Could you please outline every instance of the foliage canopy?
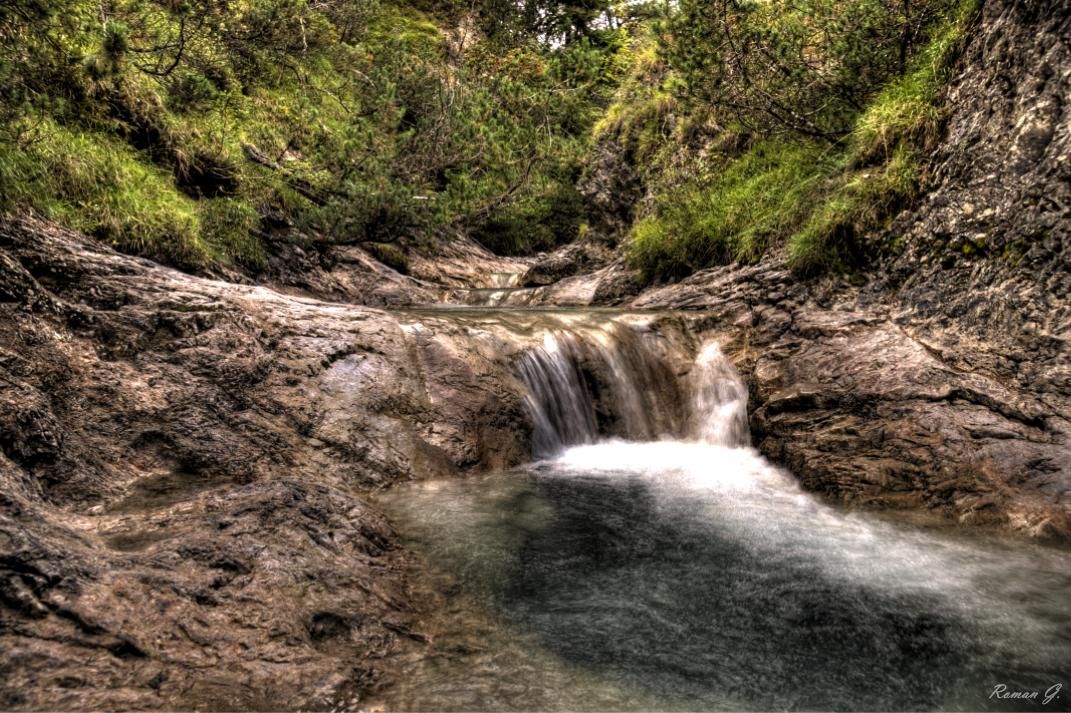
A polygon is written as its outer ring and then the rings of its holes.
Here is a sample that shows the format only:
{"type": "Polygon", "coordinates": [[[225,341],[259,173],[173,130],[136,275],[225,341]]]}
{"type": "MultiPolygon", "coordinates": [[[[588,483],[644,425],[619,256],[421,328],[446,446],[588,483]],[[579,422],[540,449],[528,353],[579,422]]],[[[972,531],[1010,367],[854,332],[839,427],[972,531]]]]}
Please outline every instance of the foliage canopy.
{"type": "Polygon", "coordinates": [[[395,241],[465,230],[496,251],[510,253],[552,248],[585,233],[585,207],[576,185],[587,169],[592,142],[615,143],[644,183],[647,195],[630,235],[630,259],[650,279],[678,277],[702,266],[733,260],[752,261],[787,241],[787,260],[801,272],[853,268],[872,248],[864,239],[915,195],[922,156],[939,131],[941,84],[978,0],[681,0],[673,4],[617,0],[10,0],[0,6],[0,211],[29,206],[126,249],[194,267],[217,263],[263,264],[267,238],[363,244],[387,263],[404,264],[395,241]]]}

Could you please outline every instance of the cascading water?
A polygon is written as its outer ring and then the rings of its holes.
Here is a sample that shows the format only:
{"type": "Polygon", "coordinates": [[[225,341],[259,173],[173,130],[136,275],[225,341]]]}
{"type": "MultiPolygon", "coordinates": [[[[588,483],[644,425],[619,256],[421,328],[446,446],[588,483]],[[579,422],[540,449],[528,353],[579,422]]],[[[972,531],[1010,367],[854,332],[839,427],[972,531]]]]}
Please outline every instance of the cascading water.
{"type": "Polygon", "coordinates": [[[551,454],[569,445],[595,442],[597,427],[593,400],[579,365],[581,356],[575,338],[570,334],[547,332],[543,345],[524,354],[519,364],[520,375],[528,389],[526,401],[533,420],[533,452],[538,455],[551,454]]]}
{"type": "Polygon", "coordinates": [[[701,348],[686,386],[691,393],[691,402],[684,400],[659,359],[632,330],[617,324],[597,331],[547,332],[542,346],[524,353],[519,362],[518,371],[528,390],[526,400],[533,422],[533,452],[539,457],[554,455],[569,446],[594,443],[602,436],[617,436],[640,440],[686,436],[707,444],[744,447],[750,442],[747,415],[747,389],[734,368],[714,341],[701,348]],[[600,431],[599,410],[611,409],[608,419],[621,425],[615,432],[600,431]],[[678,432],[687,423],[687,433],[678,432]]]}
{"type": "Polygon", "coordinates": [[[678,353],[672,370],[653,335],[612,322],[600,326],[554,327],[539,347],[524,354],[517,365],[528,391],[538,463],[487,478],[422,483],[387,493],[385,504],[410,541],[445,578],[427,585],[438,596],[451,591],[434,634],[435,650],[412,665],[386,699],[387,709],[424,710],[1045,710],[1066,709],[1071,663],[1071,553],[969,533],[949,532],[837,509],[802,491],[791,475],[769,464],[749,444],[746,386],[716,344],[704,345],[681,384],[666,384],[688,369],[678,353]],[[1039,693],[1035,706],[989,698],[995,685],[1039,693]],[[1037,705],[1048,690],[1058,695],[1046,709],[1037,705]]]}
{"type": "Polygon", "coordinates": [[[747,389],[736,370],[724,355],[716,342],[710,342],[700,350],[692,375],[693,398],[691,420],[692,431],[691,435],[701,442],[732,447],[749,445],[750,439],[747,410],[747,389]]]}
{"type": "Polygon", "coordinates": [[[526,351],[519,360],[518,371],[528,390],[526,400],[533,422],[533,452],[538,458],[553,455],[570,446],[595,442],[601,436],[617,436],[637,440],[650,440],[669,435],[679,430],[683,417],[676,380],[642,337],[625,325],[612,322],[601,326],[546,332],[542,346],[526,351]]]}

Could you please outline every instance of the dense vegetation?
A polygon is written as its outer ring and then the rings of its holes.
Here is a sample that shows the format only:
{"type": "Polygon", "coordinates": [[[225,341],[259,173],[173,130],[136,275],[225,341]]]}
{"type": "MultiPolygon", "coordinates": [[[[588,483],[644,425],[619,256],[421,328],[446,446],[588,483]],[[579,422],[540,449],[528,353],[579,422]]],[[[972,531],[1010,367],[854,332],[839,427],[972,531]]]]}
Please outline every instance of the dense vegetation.
{"type": "Polygon", "coordinates": [[[649,42],[654,57],[627,80],[601,129],[611,140],[633,144],[654,205],[631,229],[630,257],[648,279],[676,277],[703,266],[737,260],[750,262],[787,241],[787,262],[800,273],[855,269],[876,251],[896,246],[866,244],[887,220],[915,197],[926,152],[934,146],[941,120],[940,90],[977,6],[975,0],[803,0],[789,4],[738,0],[682,0],[678,10],[649,42]]]}
{"type": "Polygon", "coordinates": [[[672,278],[720,261],[755,261],[771,247],[787,244],[787,260],[801,272],[853,268],[873,249],[863,240],[914,196],[924,155],[940,124],[939,90],[976,0],[800,0],[791,4],[750,0],[681,0],[673,5],[587,0],[477,0],[471,4],[425,0],[11,0],[0,7],[0,210],[33,209],[129,250],[194,268],[219,263],[258,267],[271,239],[364,244],[384,261],[404,269],[404,258],[391,244],[402,238],[431,250],[442,235],[462,229],[500,253],[548,249],[586,233],[583,202],[577,188],[593,143],[617,145],[641,177],[648,198],[627,238],[630,258],[647,279],[672,278]]]}
{"type": "Polygon", "coordinates": [[[499,251],[548,247],[576,237],[582,215],[574,187],[591,127],[614,87],[619,49],[627,32],[622,23],[590,29],[600,4],[528,3],[524,13],[499,11],[492,0],[474,13],[445,4],[357,0],[17,0],[0,7],[0,190],[4,210],[28,206],[128,249],[192,266],[233,261],[254,265],[263,259],[265,229],[282,229],[299,239],[385,244],[404,236],[425,238],[449,227],[468,229],[499,251]]]}

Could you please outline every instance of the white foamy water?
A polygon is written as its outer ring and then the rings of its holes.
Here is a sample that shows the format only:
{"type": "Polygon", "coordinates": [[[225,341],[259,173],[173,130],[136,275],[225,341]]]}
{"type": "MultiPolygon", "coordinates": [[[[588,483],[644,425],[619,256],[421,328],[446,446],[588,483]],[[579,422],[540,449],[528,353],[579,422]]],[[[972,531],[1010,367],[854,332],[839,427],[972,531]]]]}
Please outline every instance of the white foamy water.
{"type": "Polygon", "coordinates": [[[794,478],[747,446],[729,447],[696,442],[666,441],[649,443],[609,441],[570,448],[558,457],[539,465],[539,472],[546,477],[575,477],[645,484],[657,507],[668,514],[683,510],[702,515],[712,526],[728,532],[743,546],[772,562],[787,560],[805,561],[829,576],[885,591],[927,592],[947,600],[950,606],[975,610],[991,604],[995,620],[1005,617],[1007,603],[998,604],[990,595],[1001,588],[1003,577],[1030,577],[1030,569],[1009,569],[1004,548],[979,548],[974,541],[945,538],[932,531],[906,529],[864,513],[850,512],[830,505],[801,490],[794,478]]]}
{"type": "Polygon", "coordinates": [[[750,443],[750,437],[747,410],[747,388],[716,342],[709,342],[699,351],[690,384],[692,391],[691,436],[701,443],[725,446],[742,446],[750,443]]]}

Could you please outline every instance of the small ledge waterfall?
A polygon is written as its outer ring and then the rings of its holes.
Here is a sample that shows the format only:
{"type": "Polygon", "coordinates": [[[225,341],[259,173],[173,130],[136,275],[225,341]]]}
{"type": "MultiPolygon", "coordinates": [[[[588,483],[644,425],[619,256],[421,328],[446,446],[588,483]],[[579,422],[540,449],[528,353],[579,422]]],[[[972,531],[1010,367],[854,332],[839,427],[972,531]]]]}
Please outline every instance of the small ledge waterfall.
{"type": "Polygon", "coordinates": [[[533,420],[533,453],[539,457],[551,456],[570,446],[594,443],[601,437],[617,437],[635,441],[681,438],[732,447],[750,444],[747,416],[747,389],[729,361],[713,341],[702,348],[687,379],[678,379],[648,342],[656,337],[637,333],[622,324],[612,323],[596,329],[547,332],[542,345],[523,354],[518,365],[519,373],[528,390],[527,401],[533,420]]]}
{"type": "Polygon", "coordinates": [[[692,373],[691,428],[690,436],[705,443],[732,447],[745,446],[751,444],[747,410],[748,391],[737,371],[721,351],[717,342],[709,342],[700,350],[692,373]]]}
{"type": "Polygon", "coordinates": [[[528,388],[527,403],[533,418],[533,450],[538,455],[549,455],[565,446],[594,442],[598,432],[593,401],[581,370],[581,356],[578,341],[574,335],[563,332],[555,333],[546,333],[543,346],[525,353],[519,364],[520,376],[528,388]]]}

